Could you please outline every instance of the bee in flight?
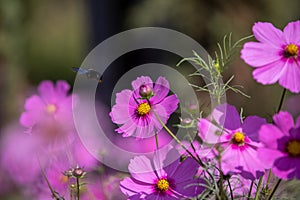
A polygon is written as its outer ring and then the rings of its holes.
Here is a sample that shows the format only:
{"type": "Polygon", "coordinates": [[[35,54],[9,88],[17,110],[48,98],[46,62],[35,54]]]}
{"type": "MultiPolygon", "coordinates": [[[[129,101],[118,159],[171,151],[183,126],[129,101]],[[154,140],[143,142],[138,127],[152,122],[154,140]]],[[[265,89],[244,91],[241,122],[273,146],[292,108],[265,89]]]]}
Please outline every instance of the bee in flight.
{"type": "Polygon", "coordinates": [[[85,69],[76,67],[72,67],[72,71],[80,74],[84,74],[88,77],[87,78],[91,79],[95,79],[100,83],[101,83],[103,79],[103,75],[97,71],[93,69],[85,69]]]}

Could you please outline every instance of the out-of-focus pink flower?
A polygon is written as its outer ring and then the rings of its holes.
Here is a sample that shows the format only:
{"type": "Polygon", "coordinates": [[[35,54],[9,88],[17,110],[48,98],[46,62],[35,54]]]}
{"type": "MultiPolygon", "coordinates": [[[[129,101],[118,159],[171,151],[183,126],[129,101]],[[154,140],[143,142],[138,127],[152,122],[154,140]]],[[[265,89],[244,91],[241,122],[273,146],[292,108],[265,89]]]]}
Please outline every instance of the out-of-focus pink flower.
{"type": "Polygon", "coordinates": [[[213,144],[220,149],[221,147],[221,154],[222,170],[224,174],[240,174],[246,178],[253,179],[260,177],[264,173],[265,169],[261,162],[257,157],[257,153],[256,149],[260,146],[258,139],[258,131],[262,124],[266,123],[265,119],[255,116],[248,116],[242,123],[240,116],[235,107],[228,104],[223,104],[216,107],[213,112],[213,117],[217,124],[216,125],[206,119],[200,119],[198,126],[199,136],[205,142],[203,143],[213,144]]]}
{"type": "Polygon", "coordinates": [[[70,87],[68,83],[64,81],[57,81],[56,86],[50,81],[43,81],[38,87],[38,95],[33,95],[26,100],[25,107],[25,111],[21,114],[20,121],[21,125],[28,128],[28,132],[41,141],[42,145],[49,144],[52,148],[56,146],[63,146],[71,141],[74,136],[74,127],[72,113],[72,95],[68,94],[70,87]]]}
{"type": "Polygon", "coordinates": [[[154,112],[159,116],[163,123],[166,123],[170,116],[176,109],[179,101],[176,95],[167,96],[169,92],[169,84],[167,80],[163,77],[158,78],[155,84],[152,81],[150,77],[145,76],[141,76],[132,82],[133,91],[126,89],[122,91],[116,95],[116,105],[114,105],[110,114],[111,118],[114,123],[122,125],[116,130],[118,133],[122,133],[124,137],[134,136],[138,138],[146,138],[154,135],[158,131],[162,130],[162,126],[155,115],[154,112]],[[144,99],[140,94],[140,87],[144,85],[151,87],[153,94],[148,100],[144,99]]]}
{"type": "Polygon", "coordinates": [[[259,132],[259,140],[265,145],[258,149],[258,155],[264,165],[268,168],[272,168],[272,172],[278,177],[282,179],[290,180],[294,178],[300,179],[300,115],[297,119],[295,124],[290,113],[282,111],[273,116],[274,125],[272,124],[267,124],[262,126],[259,132]]]}
{"type": "Polygon", "coordinates": [[[27,187],[33,183],[39,178],[40,174],[40,170],[39,163],[37,157],[40,152],[36,140],[23,133],[25,130],[17,125],[13,125],[2,132],[1,145],[1,168],[5,170],[6,175],[10,178],[18,185],[27,187]]]}
{"type": "Polygon", "coordinates": [[[296,93],[300,92],[300,43],[300,20],[291,22],[282,31],[274,27],[271,23],[261,22],[255,23],[253,27],[253,33],[258,42],[249,42],[245,44],[241,52],[241,58],[248,64],[254,67],[253,76],[256,81],[265,85],[268,84],[273,84],[279,80],[279,84],[292,92],[296,93]]]}

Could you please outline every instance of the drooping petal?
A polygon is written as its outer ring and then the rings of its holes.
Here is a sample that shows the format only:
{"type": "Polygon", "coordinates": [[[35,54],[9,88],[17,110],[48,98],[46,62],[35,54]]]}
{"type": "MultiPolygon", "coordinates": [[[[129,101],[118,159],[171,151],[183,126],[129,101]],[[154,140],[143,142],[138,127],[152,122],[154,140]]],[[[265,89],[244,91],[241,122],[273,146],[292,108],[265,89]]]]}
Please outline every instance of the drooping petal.
{"type": "Polygon", "coordinates": [[[298,116],[296,120],[296,125],[294,126],[298,128],[299,126],[300,128],[300,116],[298,116]]]}
{"type": "Polygon", "coordinates": [[[256,23],[255,23],[252,29],[254,35],[257,40],[261,42],[266,43],[274,47],[275,48],[281,47],[281,46],[283,43],[284,39],[282,31],[274,27],[271,23],[265,22],[258,22],[256,23]]]}
{"type": "Polygon", "coordinates": [[[166,97],[169,92],[169,87],[170,89],[169,82],[163,77],[159,77],[156,82],[153,89],[154,96],[151,98],[151,102],[152,100],[154,104],[156,104],[160,102],[166,97]]]}
{"type": "Polygon", "coordinates": [[[266,123],[266,120],[263,118],[262,118],[255,116],[248,116],[244,121],[242,127],[242,131],[253,141],[259,142],[258,133],[259,130],[262,125],[266,123]]]}
{"type": "Polygon", "coordinates": [[[228,104],[221,104],[215,108],[212,115],[216,121],[220,126],[230,130],[234,130],[240,128],[241,126],[241,120],[240,116],[235,107],[228,104]]]}
{"type": "Polygon", "coordinates": [[[279,80],[279,84],[288,89],[292,92],[295,93],[299,93],[300,91],[300,68],[299,57],[297,61],[294,61],[294,58],[289,58],[286,62],[285,66],[286,65],[284,73],[282,75],[279,80]]]}
{"type": "Polygon", "coordinates": [[[246,43],[241,51],[241,58],[249,65],[253,67],[260,67],[277,61],[281,59],[283,57],[279,54],[282,52],[282,49],[276,49],[269,45],[270,44],[263,43],[253,42],[250,42],[246,43]]]}
{"type": "Polygon", "coordinates": [[[289,130],[294,127],[294,122],[293,118],[291,114],[285,111],[280,111],[279,113],[274,115],[273,118],[273,120],[276,125],[284,134],[288,135],[289,130]]]}
{"type": "Polygon", "coordinates": [[[287,44],[293,43],[291,44],[298,44],[299,46],[300,42],[300,21],[298,21],[300,20],[288,23],[288,24],[284,29],[283,31],[285,38],[287,44]]]}
{"type": "Polygon", "coordinates": [[[279,80],[281,78],[285,71],[286,67],[285,62],[281,61],[283,60],[279,60],[274,62],[256,69],[253,72],[253,76],[256,81],[263,84],[272,84],[279,80]]]}

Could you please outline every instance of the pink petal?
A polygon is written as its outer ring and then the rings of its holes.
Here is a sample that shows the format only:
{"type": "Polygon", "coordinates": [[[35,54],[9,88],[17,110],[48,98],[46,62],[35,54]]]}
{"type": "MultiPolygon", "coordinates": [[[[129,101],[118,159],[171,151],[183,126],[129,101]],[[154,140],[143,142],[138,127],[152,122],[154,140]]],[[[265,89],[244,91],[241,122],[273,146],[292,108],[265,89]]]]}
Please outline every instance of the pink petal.
{"type": "Polygon", "coordinates": [[[269,148],[276,149],[278,148],[277,140],[281,138],[286,135],[283,132],[275,126],[271,124],[264,124],[266,125],[262,125],[259,131],[259,140],[269,148]]]}
{"type": "Polygon", "coordinates": [[[230,105],[226,103],[218,106],[214,109],[213,114],[212,114],[217,123],[221,126],[225,128],[230,130],[234,130],[240,128],[241,126],[241,120],[240,116],[235,107],[230,105]]]}
{"type": "Polygon", "coordinates": [[[156,176],[154,172],[150,161],[147,157],[143,156],[139,156],[130,160],[130,163],[128,167],[129,171],[131,174],[133,178],[142,182],[152,184],[156,181],[158,177],[156,176]]]}
{"type": "Polygon", "coordinates": [[[163,106],[165,111],[164,112],[169,116],[177,109],[179,101],[176,95],[174,94],[175,95],[171,95],[167,97],[160,103],[158,104],[162,106],[163,106]]]}
{"type": "Polygon", "coordinates": [[[138,193],[142,193],[151,194],[153,191],[153,185],[145,184],[140,184],[135,182],[130,178],[125,178],[124,180],[120,182],[120,188],[122,192],[123,193],[128,196],[132,196],[138,193]]]}
{"type": "Polygon", "coordinates": [[[258,132],[261,126],[266,123],[266,120],[263,118],[262,118],[255,116],[248,116],[244,121],[242,127],[242,131],[246,133],[246,135],[253,141],[259,142],[258,136],[258,132]]]}
{"type": "Polygon", "coordinates": [[[54,85],[52,81],[45,80],[47,81],[43,81],[39,84],[38,89],[38,91],[40,95],[43,99],[43,100],[47,102],[44,103],[52,103],[56,101],[56,94],[54,89],[54,85]]]}
{"type": "Polygon", "coordinates": [[[177,183],[175,184],[180,183],[189,180],[193,179],[193,178],[197,172],[199,167],[199,165],[193,158],[189,157],[187,157],[183,162],[179,164],[176,170],[172,176],[171,178],[177,183]]]}
{"type": "Polygon", "coordinates": [[[283,74],[287,65],[286,67],[285,63],[281,60],[274,62],[256,69],[253,72],[253,76],[256,81],[263,84],[272,84],[279,80],[280,78],[283,74]]]}
{"type": "Polygon", "coordinates": [[[281,46],[283,43],[284,39],[282,31],[274,27],[271,23],[263,22],[258,22],[256,23],[255,23],[252,29],[255,37],[258,41],[271,45],[276,48],[281,47],[281,46]]]}
{"type": "Polygon", "coordinates": [[[61,98],[63,98],[67,96],[68,92],[69,92],[70,86],[67,82],[63,80],[60,80],[56,82],[56,86],[55,91],[56,89],[56,94],[61,98]]]}
{"type": "Polygon", "coordinates": [[[214,144],[219,140],[220,136],[219,134],[215,134],[217,133],[221,133],[221,129],[217,127],[209,121],[203,118],[199,120],[198,125],[198,134],[199,136],[205,143],[214,144]]]}
{"type": "Polygon", "coordinates": [[[287,135],[289,135],[289,130],[292,128],[294,128],[294,121],[292,115],[285,111],[280,111],[279,113],[274,115],[273,118],[273,120],[277,127],[281,129],[281,131],[287,135]]]}
{"type": "Polygon", "coordinates": [[[274,163],[275,160],[285,155],[284,153],[277,150],[278,149],[273,149],[267,148],[261,147],[263,148],[258,148],[257,152],[258,158],[259,158],[266,169],[269,169],[273,167],[274,163]]]}
{"type": "Polygon", "coordinates": [[[146,76],[140,76],[142,77],[138,77],[136,80],[132,81],[132,86],[134,91],[139,91],[140,86],[144,84],[154,85],[153,84],[153,83],[150,77],[146,76]]]}
{"type": "Polygon", "coordinates": [[[300,41],[300,21],[298,21],[300,20],[288,23],[288,24],[284,29],[283,31],[287,44],[293,43],[291,44],[298,44],[299,47],[300,41]]]}
{"type": "Polygon", "coordinates": [[[26,98],[25,106],[24,106],[26,110],[41,110],[45,109],[46,104],[45,103],[38,95],[34,95],[32,96],[27,99],[26,98]]]}
{"type": "Polygon", "coordinates": [[[167,95],[169,92],[169,87],[170,89],[169,82],[165,79],[167,78],[161,77],[160,76],[157,80],[153,89],[154,96],[151,98],[151,102],[152,100],[154,104],[158,103],[164,99],[167,95]]]}
{"type": "Polygon", "coordinates": [[[127,122],[131,116],[130,117],[128,105],[116,105],[112,107],[112,110],[109,115],[110,115],[111,118],[114,123],[119,124],[123,124],[127,122]]]}
{"type": "Polygon", "coordinates": [[[279,54],[282,52],[282,49],[277,49],[273,47],[268,44],[264,43],[253,42],[250,42],[246,43],[241,51],[241,57],[247,64],[252,66],[254,67],[258,67],[266,65],[272,63],[281,59],[283,57],[279,54]]]}
{"type": "Polygon", "coordinates": [[[287,60],[285,70],[279,80],[279,84],[288,89],[292,92],[295,93],[299,93],[300,91],[300,62],[299,64],[300,59],[298,59],[298,62],[296,62],[292,59],[294,58],[291,58],[287,60]]]}
{"type": "Polygon", "coordinates": [[[136,126],[136,124],[131,121],[127,122],[122,126],[115,130],[119,133],[123,133],[123,135],[121,136],[126,137],[127,137],[131,136],[135,134],[136,126]]]}

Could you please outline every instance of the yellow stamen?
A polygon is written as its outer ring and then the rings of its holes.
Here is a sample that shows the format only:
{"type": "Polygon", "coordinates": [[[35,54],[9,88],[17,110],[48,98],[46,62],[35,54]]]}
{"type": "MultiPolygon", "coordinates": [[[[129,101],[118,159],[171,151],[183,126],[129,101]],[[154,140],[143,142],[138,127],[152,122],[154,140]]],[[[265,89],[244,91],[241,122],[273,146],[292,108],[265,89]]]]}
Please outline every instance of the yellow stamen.
{"type": "Polygon", "coordinates": [[[293,140],[289,142],[286,147],[287,152],[292,156],[300,156],[300,141],[294,140],[293,140]]]}
{"type": "Polygon", "coordinates": [[[52,113],[56,112],[57,108],[56,105],[52,104],[48,104],[46,107],[46,111],[50,114],[54,114],[52,113]]]}
{"type": "Polygon", "coordinates": [[[244,143],[245,136],[244,135],[242,132],[237,132],[233,135],[232,140],[232,142],[236,144],[240,144],[239,145],[244,143]]]}
{"type": "Polygon", "coordinates": [[[160,191],[167,191],[169,187],[169,182],[165,179],[160,179],[159,181],[158,179],[157,185],[157,189],[160,191]]]}
{"type": "Polygon", "coordinates": [[[298,46],[294,44],[290,44],[285,47],[285,52],[288,57],[294,57],[298,56],[299,50],[298,46]]]}
{"type": "Polygon", "coordinates": [[[149,113],[151,108],[149,104],[146,102],[145,103],[141,103],[138,107],[136,111],[138,115],[142,116],[147,114],[149,113]]]}

